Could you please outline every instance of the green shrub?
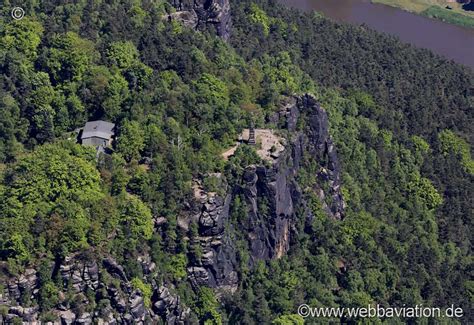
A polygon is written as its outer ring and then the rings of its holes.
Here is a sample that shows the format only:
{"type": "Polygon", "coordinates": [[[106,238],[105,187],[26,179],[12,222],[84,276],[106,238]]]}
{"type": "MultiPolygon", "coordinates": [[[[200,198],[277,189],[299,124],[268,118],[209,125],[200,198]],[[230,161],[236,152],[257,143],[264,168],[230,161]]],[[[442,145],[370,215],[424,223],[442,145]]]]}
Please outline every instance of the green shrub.
{"type": "Polygon", "coordinates": [[[141,291],[143,295],[144,299],[144,303],[146,307],[151,308],[151,304],[152,288],[150,284],[145,284],[141,279],[137,278],[133,278],[131,282],[133,287],[141,291]]]}

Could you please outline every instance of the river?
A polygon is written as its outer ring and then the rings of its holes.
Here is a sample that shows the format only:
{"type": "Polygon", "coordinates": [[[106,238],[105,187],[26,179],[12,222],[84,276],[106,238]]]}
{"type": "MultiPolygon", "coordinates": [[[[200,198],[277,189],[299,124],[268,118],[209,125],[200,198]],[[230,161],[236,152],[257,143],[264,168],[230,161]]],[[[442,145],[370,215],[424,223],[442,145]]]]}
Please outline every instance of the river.
{"type": "Polygon", "coordinates": [[[452,60],[470,67],[474,70],[474,29],[460,27],[391,7],[372,3],[368,0],[278,0],[283,4],[304,10],[315,10],[321,12],[326,16],[338,21],[356,24],[365,24],[378,31],[388,33],[399,37],[402,41],[410,43],[418,47],[428,48],[434,52],[452,60]]]}

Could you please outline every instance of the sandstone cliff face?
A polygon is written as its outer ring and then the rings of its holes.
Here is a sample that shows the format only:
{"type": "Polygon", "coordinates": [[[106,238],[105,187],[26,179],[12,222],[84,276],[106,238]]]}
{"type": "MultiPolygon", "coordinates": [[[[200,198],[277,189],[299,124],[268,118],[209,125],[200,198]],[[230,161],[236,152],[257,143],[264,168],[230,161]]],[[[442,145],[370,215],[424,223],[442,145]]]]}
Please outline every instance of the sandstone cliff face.
{"type": "Polygon", "coordinates": [[[245,184],[238,189],[244,196],[248,209],[247,213],[248,219],[243,222],[242,225],[248,235],[249,244],[251,249],[251,257],[254,259],[261,259],[266,260],[283,256],[289,248],[290,233],[293,220],[295,216],[295,199],[292,193],[299,193],[296,184],[292,178],[293,169],[287,166],[283,160],[272,167],[256,166],[249,166],[244,175],[245,184]]]}
{"type": "MultiPolygon", "coordinates": [[[[238,279],[236,269],[236,253],[235,248],[230,237],[231,232],[230,230],[229,213],[232,196],[228,194],[223,197],[216,193],[211,193],[207,192],[197,183],[194,188],[195,194],[195,200],[191,205],[191,207],[184,217],[185,228],[191,222],[196,222],[198,225],[198,231],[199,235],[195,240],[202,250],[202,257],[190,265],[187,270],[189,279],[194,287],[205,285],[206,286],[219,289],[226,292],[235,292],[238,285],[238,279]]],[[[221,185],[225,193],[228,189],[227,185],[220,174],[218,175],[222,180],[221,185]]]]}
{"type": "Polygon", "coordinates": [[[319,105],[314,97],[310,95],[306,95],[288,99],[274,118],[274,122],[284,125],[290,134],[289,145],[272,166],[249,166],[244,174],[243,185],[236,191],[244,194],[248,209],[248,222],[243,225],[248,234],[253,259],[269,259],[281,257],[288,251],[291,237],[295,234],[294,224],[297,218],[311,218],[311,213],[307,210],[303,216],[297,216],[296,212],[298,205],[304,207],[299,211],[305,211],[301,191],[295,179],[299,171],[304,152],[308,152],[321,167],[317,176],[321,185],[316,188],[322,204],[329,216],[338,219],[343,219],[345,206],[340,188],[341,184],[341,173],[339,159],[332,139],[329,134],[329,124],[326,111],[319,105]],[[302,115],[306,117],[307,127],[303,130],[297,130],[297,124],[302,115]],[[263,212],[259,207],[259,201],[264,202],[265,208],[263,212]]]}
{"type": "Polygon", "coordinates": [[[229,0],[172,0],[171,3],[175,8],[177,12],[170,15],[169,19],[176,19],[181,21],[186,25],[197,29],[207,25],[213,25],[216,29],[217,34],[225,40],[230,38],[231,25],[230,2],[229,0]]]}
{"type": "Polygon", "coordinates": [[[325,192],[320,185],[315,189],[318,193],[323,206],[328,214],[334,218],[339,220],[344,218],[345,203],[342,196],[341,189],[341,167],[334,143],[329,133],[329,125],[327,113],[319,104],[313,96],[307,94],[297,99],[297,106],[301,112],[305,112],[307,119],[307,126],[304,132],[306,137],[304,145],[306,150],[312,155],[315,160],[321,166],[318,176],[321,184],[326,183],[329,190],[325,192]]]}
{"type": "MultiPolygon", "coordinates": [[[[248,243],[251,267],[257,260],[267,260],[279,258],[286,254],[293,239],[297,234],[295,224],[303,218],[305,222],[311,222],[312,217],[296,180],[303,163],[303,155],[307,154],[320,165],[317,177],[318,183],[314,189],[329,217],[343,219],[345,206],[341,193],[341,169],[334,143],[329,133],[328,117],[325,111],[310,94],[287,99],[276,114],[271,117],[271,122],[281,126],[288,135],[284,151],[270,163],[246,166],[241,179],[235,184],[228,184],[223,174],[213,174],[219,181],[219,192],[210,192],[205,190],[200,180],[196,179],[193,187],[194,198],[178,219],[178,225],[188,235],[185,239],[200,247],[202,254],[197,260],[192,260],[187,267],[188,279],[193,287],[207,286],[215,289],[217,294],[231,294],[237,290],[239,284],[236,239],[237,232],[248,243]],[[230,212],[238,196],[244,198],[245,218],[232,222],[230,212]],[[197,225],[197,235],[191,236],[190,227],[192,223],[197,225]]],[[[152,288],[151,307],[146,307],[142,292],[134,289],[123,267],[111,257],[85,259],[72,255],[50,268],[62,279],[64,287],[70,287],[77,296],[78,303],[74,306],[67,304],[63,296],[53,311],[61,320],[62,324],[91,324],[98,321],[107,324],[142,324],[160,320],[168,324],[186,324],[191,310],[184,305],[171,284],[157,282],[156,266],[148,255],[139,258],[145,280],[152,288]],[[85,292],[92,292],[101,306],[100,312],[91,309],[85,292]]],[[[29,268],[20,277],[9,280],[3,293],[0,292],[0,305],[7,306],[6,316],[0,316],[0,323],[6,323],[17,317],[26,322],[38,321],[39,309],[36,305],[25,307],[19,303],[28,294],[33,302],[39,298],[39,271],[29,268]]],[[[166,221],[159,217],[155,224],[157,232],[166,221]]]]}
{"type": "Polygon", "coordinates": [[[203,192],[196,198],[198,202],[187,221],[194,220],[199,223],[200,240],[205,258],[200,265],[194,265],[188,268],[189,276],[193,284],[209,286],[223,291],[232,292],[238,287],[236,264],[236,249],[231,237],[235,229],[245,234],[250,249],[251,265],[257,260],[267,260],[282,257],[289,249],[292,237],[296,235],[295,224],[298,218],[305,218],[307,222],[311,222],[312,216],[302,197],[302,193],[295,179],[299,171],[304,152],[308,153],[321,165],[318,175],[319,184],[315,189],[327,214],[336,219],[343,219],[345,205],[341,192],[341,168],[333,141],[329,134],[329,124],[326,112],[310,94],[304,96],[289,98],[282,106],[279,112],[272,117],[274,123],[283,125],[290,135],[284,152],[271,165],[247,166],[239,184],[232,187],[224,186],[225,198],[203,192]],[[229,211],[237,195],[241,195],[245,198],[246,218],[233,226],[229,221],[229,211]],[[299,118],[305,118],[307,127],[302,130],[296,130],[299,118]],[[303,215],[296,215],[298,206],[300,211],[304,211],[303,215]]]}

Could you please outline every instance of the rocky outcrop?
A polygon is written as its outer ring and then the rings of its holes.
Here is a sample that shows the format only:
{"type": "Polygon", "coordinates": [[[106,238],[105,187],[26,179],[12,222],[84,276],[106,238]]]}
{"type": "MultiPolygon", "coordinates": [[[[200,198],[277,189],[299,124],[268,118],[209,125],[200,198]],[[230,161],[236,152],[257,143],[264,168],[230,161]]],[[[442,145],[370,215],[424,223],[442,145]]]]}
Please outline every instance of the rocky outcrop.
{"type": "MultiPolygon", "coordinates": [[[[57,304],[49,313],[56,316],[58,324],[143,324],[163,322],[167,324],[185,324],[191,309],[183,305],[179,296],[172,293],[174,289],[171,285],[159,285],[153,280],[154,276],[150,276],[153,293],[151,299],[151,308],[146,307],[144,295],[140,290],[133,288],[132,284],[128,281],[122,266],[110,257],[104,258],[100,264],[95,259],[72,255],[52,267],[52,272],[57,274],[63,283],[63,288],[69,288],[68,293],[59,291],[57,304]],[[93,309],[88,306],[100,303],[100,308],[93,309]],[[86,291],[93,294],[86,296],[86,291]],[[88,300],[93,296],[94,302],[88,300]]],[[[6,290],[0,294],[0,306],[4,312],[0,314],[0,324],[11,324],[15,319],[30,323],[39,322],[39,306],[24,307],[18,304],[25,295],[30,295],[31,301],[39,301],[39,271],[32,269],[28,269],[20,276],[10,281],[6,290]]],[[[155,269],[147,256],[138,258],[142,263],[144,275],[155,269]]]]}
{"type": "Polygon", "coordinates": [[[198,16],[194,10],[189,10],[191,11],[179,11],[171,13],[167,16],[168,20],[177,21],[183,24],[184,26],[195,29],[198,28],[199,21],[199,17],[198,16]]]}
{"type": "Polygon", "coordinates": [[[153,309],[157,314],[162,316],[166,320],[167,324],[183,324],[187,323],[187,319],[190,312],[190,308],[183,307],[179,296],[173,295],[167,287],[161,286],[155,293],[154,299],[153,309]]]}
{"type": "Polygon", "coordinates": [[[188,267],[188,276],[194,287],[205,286],[216,288],[219,293],[232,293],[238,288],[238,281],[235,242],[231,239],[235,237],[234,226],[238,227],[239,232],[245,234],[248,241],[252,260],[279,258],[285,254],[289,248],[292,220],[295,214],[294,203],[298,198],[294,194],[297,186],[293,179],[294,168],[288,168],[288,160],[292,161],[291,150],[280,156],[277,163],[270,167],[260,166],[247,166],[241,184],[231,188],[226,185],[221,186],[221,192],[225,193],[225,197],[215,193],[206,192],[197,180],[194,187],[195,199],[186,218],[179,223],[183,229],[188,230],[191,222],[197,222],[199,236],[193,240],[201,247],[202,255],[200,259],[188,267]],[[243,195],[247,207],[246,220],[240,220],[238,225],[234,225],[230,222],[229,210],[237,195],[243,195]]]}
{"type": "Polygon", "coordinates": [[[247,166],[238,185],[230,187],[226,184],[220,187],[222,194],[206,193],[198,180],[194,188],[195,200],[187,216],[179,223],[187,232],[190,222],[197,222],[199,231],[199,238],[195,239],[202,249],[202,259],[188,267],[189,280],[195,287],[203,285],[232,292],[237,288],[238,280],[236,269],[236,260],[234,243],[231,238],[236,227],[240,233],[245,235],[250,250],[251,264],[257,260],[266,260],[283,257],[290,248],[291,239],[296,233],[295,224],[297,219],[296,210],[305,211],[309,223],[312,217],[296,180],[305,151],[320,165],[317,177],[319,182],[314,185],[323,207],[330,216],[336,219],[343,219],[345,205],[341,192],[341,168],[335,147],[329,132],[329,125],[327,113],[317,102],[313,96],[307,95],[288,98],[282,103],[281,108],[269,121],[288,131],[289,137],[284,151],[276,158],[269,163],[247,166]],[[229,211],[238,195],[244,198],[246,209],[245,218],[238,221],[238,225],[233,225],[229,220],[229,211]],[[298,119],[305,119],[305,129],[297,130],[298,119]]]}
{"type": "Polygon", "coordinates": [[[18,301],[25,296],[29,298],[38,296],[39,291],[38,286],[39,284],[37,271],[31,268],[24,270],[24,273],[17,278],[11,279],[7,282],[3,292],[0,292],[0,307],[4,306],[7,314],[0,313],[0,324],[7,324],[13,322],[16,317],[27,322],[35,321],[38,317],[39,313],[39,309],[37,306],[29,307],[24,307],[16,303],[18,301]]]}
{"type": "Polygon", "coordinates": [[[33,307],[27,308],[20,306],[13,306],[9,308],[8,307],[8,312],[4,317],[3,322],[1,316],[0,317],[0,323],[5,323],[7,324],[13,322],[15,318],[18,318],[26,322],[32,322],[38,319],[38,312],[39,308],[37,307],[33,307]]]}
{"type": "Polygon", "coordinates": [[[60,274],[63,281],[63,285],[71,285],[73,289],[76,293],[83,292],[87,289],[86,288],[93,290],[97,290],[99,286],[99,268],[96,261],[84,262],[80,261],[74,256],[69,256],[64,259],[63,263],[60,264],[59,269],[60,274]]]}
{"type": "Polygon", "coordinates": [[[329,124],[326,111],[319,105],[313,96],[307,94],[299,97],[287,98],[283,103],[280,110],[273,116],[271,121],[289,131],[288,145],[285,150],[271,166],[248,166],[243,174],[242,185],[235,191],[244,195],[247,206],[247,219],[240,223],[247,233],[252,259],[266,259],[279,258],[287,252],[290,246],[291,238],[295,233],[296,210],[299,205],[303,208],[299,211],[307,211],[306,215],[310,220],[311,214],[305,207],[305,203],[300,189],[295,179],[299,171],[304,151],[309,153],[320,166],[318,174],[318,182],[315,186],[323,207],[330,216],[336,219],[342,219],[344,215],[345,204],[341,193],[341,170],[339,161],[333,141],[329,133],[329,124]],[[307,127],[303,130],[296,130],[299,118],[305,118],[307,127]]]}
{"type": "Polygon", "coordinates": [[[202,253],[199,259],[198,259],[187,268],[190,281],[194,287],[203,285],[219,289],[222,292],[233,292],[237,289],[238,283],[238,279],[236,271],[236,253],[234,245],[230,237],[231,232],[229,218],[229,212],[232,196],[224,178],[221,174],[211,175],[220,179],[220,187],[223,193],[227,193],[224,197],[217,193],[205,191],[198,180],[194,186],[195,199],[190,208],[185,223],[195,222],[198,226],[198,236],[193,239],[195,245],[199,245],[202,253]]]}
{"type": "Polygon", "coordinates": [[[319,104],[314,96],[307,94],[296,99],[299,111],[304,112],[307,118],[307,126],[304,133],[307,138],[305,142],[305,148],[313,156],[315,161],[320,165],[320,169],[318,173],[318,178],[321,184],[325,184],[328,190],[324,191],[322,186],[317,186],[315,189],[319,196],[327,213],[334,218],[339,220],[344,218],[345,203],[341,191],[341,168],[334,142],[329,133],[329,123],[327,113],[319,104]]]}
{"type": "Polygon", "coordinates": [[[238,190],[244,195],[248,210],[247,219],[242,224],[247,233],[253,259],[267,259],[278,258],[284,255],[289,248],[290,231],[295,212],[294,205],[294,198],[292,195],[292,190],[296,185],[291,178],[292,168],[288,168],[287,165],[281,160],[273,166],[269,167],[261,166],[249,166],[243,175],[244,183],[238,190]]]}
{"type": "Polygon", "coordinates": [[[172,13],[168,17],[169,20],[175,19],[190,27],[198,29],[210,24],[215,27],[217,34],[225,40],[230,38],[231,27],[230,0],[170,0],[171,3],[178,12],[172,13]]]}

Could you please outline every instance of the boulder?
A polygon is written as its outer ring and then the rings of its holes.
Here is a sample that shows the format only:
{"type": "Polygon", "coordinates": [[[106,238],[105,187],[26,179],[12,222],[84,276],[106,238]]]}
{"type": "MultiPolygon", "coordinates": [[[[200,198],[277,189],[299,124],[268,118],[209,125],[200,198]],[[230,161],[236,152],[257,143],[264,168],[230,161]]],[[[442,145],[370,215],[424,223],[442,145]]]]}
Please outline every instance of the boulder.
{"type": "Polygon", "coordinates": [[[77,318],[75,324],[80,324],[87,325],[92,324],[92,315],[90,313],[86,312],[85,312],[77,318]]]}
{"type": "Polygon", "coordinates": [[[70,310],[64,310],[66,311],[61,311],[60,310],[59,315],[61,322],[61,324],[64,325],[74,324],[74,323],[76,319],[76,315],[70,310]]]}
{"type": "Polygon", "coordinates": [[[128,282],[128,280],[124,270],[122,266],[117,263],[113,258],[109,257],[103,260],[103,264],[109,273],[118,277],[122,280],[128,282]]]}

